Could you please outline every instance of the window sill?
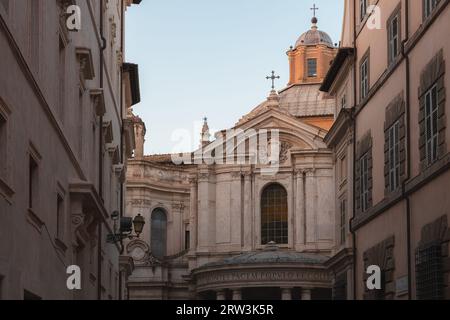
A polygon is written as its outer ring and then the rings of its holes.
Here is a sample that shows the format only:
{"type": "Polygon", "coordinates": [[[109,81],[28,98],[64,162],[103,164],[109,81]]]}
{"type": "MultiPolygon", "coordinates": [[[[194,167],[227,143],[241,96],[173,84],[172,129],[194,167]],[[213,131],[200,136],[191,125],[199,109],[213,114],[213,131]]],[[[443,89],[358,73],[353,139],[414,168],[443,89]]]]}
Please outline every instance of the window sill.
{"type": "Polygon", "coordinates": [[[384,199],[374,206],[371,207],[367,210],[363,212],[362,211],[358,212],[356,217],[351,221],[351,230],[356,231],[362,227],[390,208],[398,203],[402,198],[402,190],[400,189],[385,197],[384,199]]]}
{"type": "Polygon", "coordinates": [[[42,233],[42,228],[44,225],[44,223],[39,217],[33,210],[34,209],[29,208],[27,214],[27,222],[31,224],[39,233],[42,233]]]}
{"type": "Polygon", "coordinates": [[[449,153],[443,157],[430,166],[426,168],[418,175],[414,178],[408,181],[406,185],[406,193],[412,193],[424,186],[435,178],[439,176],[444,172],[450,169],[450,153],[449,153]]]}

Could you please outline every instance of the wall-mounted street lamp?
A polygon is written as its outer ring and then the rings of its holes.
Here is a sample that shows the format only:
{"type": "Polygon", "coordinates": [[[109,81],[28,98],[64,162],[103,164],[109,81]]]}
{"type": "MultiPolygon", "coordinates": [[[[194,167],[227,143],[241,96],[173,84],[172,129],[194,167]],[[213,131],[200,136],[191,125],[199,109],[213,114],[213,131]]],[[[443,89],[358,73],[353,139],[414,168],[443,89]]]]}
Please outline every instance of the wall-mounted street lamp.
{"type": "Polygon", "coordinates": [[[116,211],[110,216],[114,222],[114,233],[107,236],[107,243],[118,243],[127,238],[131,240],[134,239],[139,238],[143,230],[145,223],[144,217],[139,214],[134,218],[128,217],[119,217],[119,213],[116,211]],[[120,221],[120,227],[117,226],[119,219],[120,221]],[[135,235],[133,235],[133,227],[134,229],[135,235]]]}

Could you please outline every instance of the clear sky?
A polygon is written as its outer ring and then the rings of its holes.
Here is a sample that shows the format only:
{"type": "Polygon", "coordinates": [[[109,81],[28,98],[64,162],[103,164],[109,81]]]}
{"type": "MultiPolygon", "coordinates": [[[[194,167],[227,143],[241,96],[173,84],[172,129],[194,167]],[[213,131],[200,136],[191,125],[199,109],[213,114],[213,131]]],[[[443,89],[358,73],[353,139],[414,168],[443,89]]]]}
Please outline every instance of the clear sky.
{"type": "Polygon", "coordinates": [[[134,107],[134,112],[145,121],[147,129],[145,154],[170,153],[177,142],[172,140],[173,133],[181,129],[188,130],[193,141],[184,151],[198,146],[200,137],[199,126],[203,117],[207,117],[212,133],[232,127],[241,117],[250,111],[267,97],[272,84],[265,78],[273,69],[282,78],[276,82],[277,89],[283,89],[288,81],[289,71],[286,51],[293,46],[300,35],[311,27],[312,5],[316,3],[319,29],[328,32],[335,43],[339,42],[342,28],[343,0],[280,0],[274,1],[258,0],[144,0],[141,4],[128,9],[126,29],[126,61],[139,64],[141,103],[134,107]]]}

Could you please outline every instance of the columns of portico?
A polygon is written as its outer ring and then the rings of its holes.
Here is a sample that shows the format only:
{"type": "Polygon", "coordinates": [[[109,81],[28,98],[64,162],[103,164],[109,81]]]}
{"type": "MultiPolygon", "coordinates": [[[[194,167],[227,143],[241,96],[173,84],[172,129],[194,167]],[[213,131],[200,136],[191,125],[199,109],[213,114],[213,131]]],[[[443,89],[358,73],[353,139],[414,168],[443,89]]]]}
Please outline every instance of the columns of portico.
{"type": "Polygon", "coordinates": [[[301,291],[301,300],[311,300],[311,289],[307,288],[302,288],[301,291]]]}
{"type": "Polygon", "coordinates": [[[281,300],[286,300],[284,301],[292,300],[292,288],[281,288],[281,300]]]}
{"type": "Polygon", "coordinates": [[[226,300],[226,294],[225,290],[219,290],[217,291],[216,292],[216,299],[222,301],[226,300]]]}
{"type": "Polygon", "coordinates": [[[237,301],[242,300],[242,290],[240,289],[233,289],[232,294],[232,300],[233,300],[237,301]]]}

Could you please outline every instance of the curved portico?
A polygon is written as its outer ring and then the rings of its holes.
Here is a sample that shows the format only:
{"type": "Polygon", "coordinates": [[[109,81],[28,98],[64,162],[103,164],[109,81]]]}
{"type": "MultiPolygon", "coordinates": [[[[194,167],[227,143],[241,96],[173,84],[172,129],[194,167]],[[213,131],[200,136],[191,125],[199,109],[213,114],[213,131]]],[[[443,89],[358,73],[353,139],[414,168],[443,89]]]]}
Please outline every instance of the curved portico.
{"type": "Polygon", "coordinates": [[[197,297],[203,299],[232,300],[273,299],[290,300],[295,299],[310,300],[316,297],[320,299],[327,299],[331,293],[331,278],[323,264],[329,257],[316,254],[280,250],[276,245],[270,245],[264,251],[250,252],[213,263],[209,263],[192,271],[192,277],[197,297]]]}

